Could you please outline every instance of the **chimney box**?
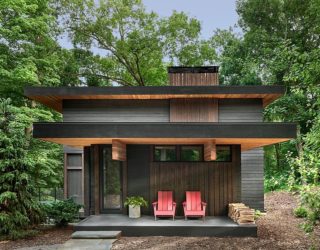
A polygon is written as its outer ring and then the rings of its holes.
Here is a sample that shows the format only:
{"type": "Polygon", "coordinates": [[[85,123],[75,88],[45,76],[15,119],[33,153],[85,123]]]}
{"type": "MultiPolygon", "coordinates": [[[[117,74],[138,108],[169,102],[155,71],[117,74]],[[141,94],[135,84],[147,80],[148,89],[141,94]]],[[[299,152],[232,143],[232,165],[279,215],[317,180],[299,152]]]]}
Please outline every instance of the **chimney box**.
{"type": "Polygon", "coordinates": [[[192,67],[175,66],[171,67],[168,67],[169,83],[172,86],[200,86],[217,85],[219,84],[218,73],[219,67],[217,66],[212,66],[192,67]]]}

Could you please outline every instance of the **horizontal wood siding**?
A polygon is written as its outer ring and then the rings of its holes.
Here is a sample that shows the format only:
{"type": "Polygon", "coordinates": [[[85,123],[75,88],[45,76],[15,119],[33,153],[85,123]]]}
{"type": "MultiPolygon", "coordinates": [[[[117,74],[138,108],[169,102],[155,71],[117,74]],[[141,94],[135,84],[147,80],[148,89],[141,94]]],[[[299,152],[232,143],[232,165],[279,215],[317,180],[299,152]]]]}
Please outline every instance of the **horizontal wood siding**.
{"type": "MultiPolygon", "coordinates": [[[[262,148],[258,148],[252,150],[241,152],[241,192],[242,202],[255,209],[264,210],[264,190],[263,186],[264,180],[264,169],[263,162],[264,153],[262,148]]],[[[257,99],[239,100],[235,99],[233,100],[219,100],[219,122],[263,122],[263,109],[261,100],[257,99]]]]}
{"type": "Polygon", "coordinates": [[[63,102],[63,121],[66,122],[169,122],[169,100],[69,100],[63,102]]]}
{"type": "Polygon", "coordinates": [[[263,110],[262,101],[259,99],[223,99],[219,101],[219,122],[263,122],[263,110]]]}
{"type": "Polygon", "coordinates": [[[264,153],[262,147],[257,149],[250,150],[248,151],[242,152],[241,157],[242,169],[241,167],[242,183],[242,201],[247,205],[255,209],[264,210],[264,168],[263,163],[264,153]]]}

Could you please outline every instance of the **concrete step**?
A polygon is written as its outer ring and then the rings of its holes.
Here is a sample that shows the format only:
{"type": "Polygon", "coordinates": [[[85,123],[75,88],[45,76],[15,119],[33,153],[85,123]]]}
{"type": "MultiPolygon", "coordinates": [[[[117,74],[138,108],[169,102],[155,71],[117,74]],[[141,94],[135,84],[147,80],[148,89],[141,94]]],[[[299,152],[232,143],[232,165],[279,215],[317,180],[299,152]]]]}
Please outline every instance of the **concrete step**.
{"type": "Polygon", "coordinates": [[[113,242],[117,240],[115,239],[71,239],[66,242],[59,248],[57,249],[62,250],[109,250],[113,247],[112,246],[113,242]]]}
{"type": "Polygon", "coordinates": [[[75,231],[71,236],[72,239],[116,239],[120,238],[121,234],[121,231],[75,231]]]}

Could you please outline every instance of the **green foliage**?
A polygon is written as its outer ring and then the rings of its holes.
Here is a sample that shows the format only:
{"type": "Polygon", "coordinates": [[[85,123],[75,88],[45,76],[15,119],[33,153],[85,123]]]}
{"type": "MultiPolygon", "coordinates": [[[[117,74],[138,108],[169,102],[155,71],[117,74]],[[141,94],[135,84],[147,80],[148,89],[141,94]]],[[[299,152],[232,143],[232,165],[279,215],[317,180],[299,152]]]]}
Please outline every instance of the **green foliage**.
{"type": "Polygon", "coordinates": [[[155,13],[146,11],[141,0],[130,1],[126,0],[118,0],[102,1],[97,4],[94,0],[76,1],[63,1],[63,13],[65,17],[65,28],[69,30],[74,44],[86,53],[89,64],[81,65],[82,76],[94,78],[99,85],[105,85],[116,84],[125,86],[146,85],[159,85],[166,84],[167,80],[166,66],[170,64],[197,65],[202,65],[207,62],[212,63],[215,58],[215,51],[207,41],[200,39],[201,26],[199,21],[186,15],[175,11],[168,18],[161,18],[155,13]],[[90,52],[94,48],[99,48],[100,55],[94,55],[90,52]]]}
{"type": "Polygon", "coordinates": [[[67,200],[51,202],[46,204],[43,204],[43,208],[47,217],[51,219],[53,219],[55,224],[60,227],[67,226],[68,224],[69,223],[74,221],[79,215],[79,210],[82,206],[74,202],[73,199],[67,199],[67,200]]]}
{"type": "Polygon", "coordinates": [[[288,178],[288,174],[284,173],[281,173],[275,172],[272,174],[265,174],[264,184],[264,188],[265,192],[267,192],[279,190],[283,190],[288,188],[287,182],[288,178]]]}
{"type": "Polygon", "coordinates": [[[1,99],[0,104],[0,158],[2,159],[0,162],[0,234],[12,239],[22,237],[28,234],[29,225],[40,222],[41,212],[37,203],[34,198],[34,187],[30,173],[32,167],[28,159],[28,145],[29,141],[25,133],[26,125],[24,117],[20,110],[10,104],[10,100],[1,99]]]}
{"type": "MultiPolygon", "coordinates": [[[[320,9],[319,1],[314,0],[302,1],[284,1],[276,0],[267,2],[252,0],[237,0],[237,11],[240,17],[239,24],[244,33],[242,38],[235,40],[232,36],[228,39],[229,43],[223,47],[235,52],[239,46],[244,45],[242,52],[231,53],[223,52],[224,54],[231,55],[231,59],[227,58],[227,62],[238,56],[242,65],[249,65],[249,71],[256,71],[265,84],[280,84],[286,86],[286,95],[267,107],[264,116],[264,121],[291,122],[298,122],[298,138],[291,143],[276,145],[271,149],[266,149],[266,178],[271,178],[271,186],[288,177],[289,186],[292,188],[298,185],[311,183],[315,184],[319,183],[319,140],[320,130],[318,124],[320,110],[319,89],[320,69],[319,64],[320,58],[319,39],[314,39],[320,35],[318,24],[320,20],[317,14],[320,9]],[[289,170],[291,175],[286,175],[289,170]]],[[[237,72],[238,66],[226,72],[225,79],[240,77],[241,73],[237,72]]]]}
{"type": "MultiPolygon", "coordinates": [[[[305,209],[304,214],[306,218],[304,223],[302,224],[302,228],[308,233],[313,231],[314,227],[320,219],[320,187],[318,186],[306,186],[302,188],[300,192],[301,204],[305,209]]],[[[299,209],[298,207],[295,211],[299,209]]]]}
{"type": "Polygon", "coordinates": [[[130,205],[134,207],[137,206],[143,206],[147,207],[148,205],[148,203],[143,197],[139,196],[130,196],[132,197],[127,197],[124,203],[125,206],[129,206],[130,205]]]}
{"type": "Polygon", "coordinates": [[[295,208],[293,212],[294,212],[294,215],[299,218],[306,218],[308,214],[307,210],[305,210],[307,209],[301,206],[298,206],[300,207],[295,208]]]}
{"type": "Polygon", "coordinates": [[[49,119],[53,115],[47,111],[25,107],[17,107],[12,105],[10,99],[1,99],[0,104],[0,158],[3,159],[0,163],[0,235],[4,235],[13,239],[27,235],[28,231],[30,225],[40,222],[42,215],[36,197],[35,189],[39,186],[52,186],[57,185],[61,182],[59,173],[62,173],[62,166],[60,158],[61,150],[59,146],[49,145],[44,142],[39,142],[31,137],[31,130],[32,122],[38,119],[49,119]]]}
{"type": "Polygon", "coordinates": [[[0,7],[0,75],[1,81],[0,90],[1,96],[10,97],[16,102],[21,104],[21,95],[23,92],[23,87],[29,85],[43,85],[50,86],[59,84],[58,68],[59,64],[58,46],[55,40],[55,29],[53,28],[56,19],[54,9],[50,7],[50,0],[45,0],[41,1],[35,0],[2,0],[0,7]]]}
{"type": "Polygon", "coordinates": [[[254,217],[255,220],[260,219],[258,218],[262,217],[263,214],[262,214],[260,210],[255,210],[254,217]]]}

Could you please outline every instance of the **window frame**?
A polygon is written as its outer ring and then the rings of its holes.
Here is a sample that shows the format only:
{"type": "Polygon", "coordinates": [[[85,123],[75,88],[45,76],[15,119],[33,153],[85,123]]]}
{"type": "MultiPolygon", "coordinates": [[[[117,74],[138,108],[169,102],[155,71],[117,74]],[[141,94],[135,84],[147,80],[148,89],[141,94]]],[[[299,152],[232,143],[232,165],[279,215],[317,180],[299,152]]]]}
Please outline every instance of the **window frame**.
{"type": "Polygon", "coordinates": [[[153,161],[156,162],[179,162],[178,155],[179,155],[178,150],[178,145],[172,145],[168,144],[164,145],[160,145],[156,144],[158,145],[153,145],[153,161]],[[161,147],[159,146],[164,147],[174,147],[176,156],[175,158],[177,159],[171,161],[165,160],[167,161],[156,160],[156,155],[155,153],[156,147],[161,147]]]}

